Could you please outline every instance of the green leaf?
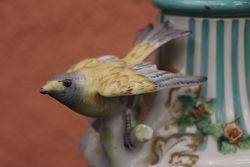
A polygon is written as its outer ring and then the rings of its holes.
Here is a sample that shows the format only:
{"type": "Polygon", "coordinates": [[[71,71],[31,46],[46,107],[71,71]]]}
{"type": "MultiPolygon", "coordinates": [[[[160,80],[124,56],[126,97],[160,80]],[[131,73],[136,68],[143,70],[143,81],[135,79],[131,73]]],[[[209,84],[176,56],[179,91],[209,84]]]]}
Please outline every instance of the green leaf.
{"type": "Polygon", "coordinates": [[[183,96],[179,97],[179,99],[181,103],[183,108],[185,109],[189,107],[193,107],[196,106],[196,99],[194,97],[188,96],[183,96]]]}
{"type": "Polygon", "coordinates": [[[237,150],[237,146],[234,144],[230,143],[227,141],[223,141],[221,144],[220,151],[221,153],[226,155],[227,154],[231,154],[236,152],[237,150]]]}
{"type": "Polygon", "coordinates": [[[212,124],[211,121],[210,117],[205,117],[204,119],[197,121],[196,125],[198,130],[201,131],[199,132],[206,135],[210,135],[212,136],[216,139],[220,138],[223,134],[223,126],[220,124],[212,124]]]}
{"type": "Polygon", "coordinates": [[[238,142],[238,145],[240,149],[245,149],[243,150],[250,149],[250,136],[247,137],[238,142]]]}
{"type": "Polygon", "coordinates": [[[216,103],[217,103],[216,99],[212,99],[204,103],[205,110],[210,114],[214,113],[215,111],[216,103]]]}
{"type": "Polygon", "coordinates": [[[194,125],[195,121],[195,119],[192,114],[191,112],[183,112],[181,116],[180,117],[177,122],[177,126],[181,128],[194,125]]]}
{"type": "Polygon", "coordinates": [[[223,134],[223,126],[221,124],[217,123],[215,124],[211,124],[208,134],[212,136],[216,139],[220,138],[223,134]]]}
{"type": "Polygon", "coordinates": [[[202,129],[207,128],[210,126],[211,122],[211,118],[209,116],[205,115],[205,116],[199,119],[196,119],[196,125],[198,129],[202,129]]]}
{"type": "Polygon", "coordinates": [[[239,116],[235,118],[234,122],[238,125],[239,125],[241,117],[239,117],[239,116]]]}

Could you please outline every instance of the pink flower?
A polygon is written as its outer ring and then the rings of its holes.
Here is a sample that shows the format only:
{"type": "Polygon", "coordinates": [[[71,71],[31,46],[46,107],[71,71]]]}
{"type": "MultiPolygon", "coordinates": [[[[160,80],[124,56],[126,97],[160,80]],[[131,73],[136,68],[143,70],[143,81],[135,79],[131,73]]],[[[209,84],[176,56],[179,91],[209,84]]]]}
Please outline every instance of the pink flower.
{"type": "Polygon", "coordinates": [[[244,132],[235,122],[231,122],[231,123],[226,124],[226,126],[225,126],[223,131],[224,133],[224,137],[232,143],[236,143],[243,137],[244,133],[244,132]]]}
{"type": "Polygon", "coordinates": [[[192,113],[194,116],[194,117],[198,118],[202,118],[205,114],[206,112],[204,104],[200,104],[199,106],[194,108],[192,112],[192,113]]]}

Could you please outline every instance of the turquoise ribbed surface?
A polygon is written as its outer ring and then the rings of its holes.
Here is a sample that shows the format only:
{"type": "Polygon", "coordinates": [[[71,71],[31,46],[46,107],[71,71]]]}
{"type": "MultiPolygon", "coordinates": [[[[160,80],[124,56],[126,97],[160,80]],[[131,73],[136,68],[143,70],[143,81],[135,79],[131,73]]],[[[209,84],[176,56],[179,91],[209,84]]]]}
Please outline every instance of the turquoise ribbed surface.
{"type": "Polygon", "coordinates": [[[216,39],[217,43],[216,48],[216,94],[217,104],[216,117],[216,121],[224,124],[225,122],[225,99],[224,76],[225,75],[224,70],[224,41],[224,28],[225,30],[224,22],[223,20],[219,20],[218,22],[217,20],[217,32],[216,39]]]}
{"type": "MultiPolygon", "coordinates": [[[[184,55],[178,55],[177,58],[183,56],[184,63],[182,71],[187,75],[208,76],[208,82],[202,86],[202,89],[200,95],[200,99],[204,100],[214,98],[217,100],[215,114],[211,117],[213,123],[219,123],[224,125],[230,122],[237,120],[241,128],[248,134],[250,133],[250,110],[249,112],[250,104],[250,18],[207,18],[185,17],[169,15],[162,13],[160,23],[169,20],[175,28],[193,31],[192,35],[185,40],[186,50],[182,54],[184,55]]],[[[198,150],[203,150],[207,148],[207,139],[198,150]]],[[[167,53],[161,51],[159,57],[163,56],[164,58],[167,53]]],[[[172,60],[173,64],[179,64],[181,59],[177,59],[176,62],[172,60]]]]}
{"type": "MultiPolygon", "coordinates": [[[[200,67],[201,71],[200,75],[205,76],[207,76],[208,72],[208,61],[209,45],[209,28],[210,30],[209,20],[205,19],[202,22],[202,32],[201,36],[203,40],[201,46],[201,62],[200,67]]],[[[202,99],[206,99],[207,93],[207,83],[205,83],[202,85],[202,89],[200,95],[200,96],[202,99]]]]}
{"type": "Polygon", "coordinates": [[[189,22],[189,29],[192,33],[192,34],[188,39],[187,50],[187,54],[186,65],[187,63],[186,70],[186,74],[191,75],[195,74],[194,73],[194,58],[195,36],[195,21],[194,19],[190,19],[189,22]]]}
{"type": "Polygon", "coordinates": [[[153,0],[153,4],[157,7],[164,11],[166,14],[177,15],[193,16],[204,17],[237,17],[250,16],[250,1],[248,0],[153,0]]]}
{"type": "Polygon", "coordinates": [[[235,118],[239,120],[239,125],[244,129],[245,129],[245,125],[243,117],[242,106],[241,104],[239,83],[238,60],[239,55],[238,54],[239,31],[239,21],[237,20],[233,20],[232,25],[232,29],[231,50],[231,54],[232,80],[233,104],[234,108],[235,118]]]}
{"type": "Polygon", "coordinates": [[[246,80],[247,89],[248,99],[250,99],[250,20],[247,20],[245,24],[245,30],[244,35],[245,33],[244,39],[245,37],[244,42],[245,47],[244,45],[245,64],[246,80]]]}

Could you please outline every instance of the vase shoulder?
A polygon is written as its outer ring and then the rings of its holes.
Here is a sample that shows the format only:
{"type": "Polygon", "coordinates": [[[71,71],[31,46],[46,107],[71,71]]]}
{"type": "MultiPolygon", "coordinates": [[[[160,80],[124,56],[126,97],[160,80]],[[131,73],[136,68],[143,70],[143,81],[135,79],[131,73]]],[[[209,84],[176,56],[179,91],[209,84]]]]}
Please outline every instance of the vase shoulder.
{"type": "Polygon", "coordinates": [[[176,1],[170,0],[154,0],[153,3],[154,5],[164,11],[165,13],[175,15],[193,16],[202,17],[245,17],[250,16],[250,1],[248,0],[211,0],[207,1],[201,0],[174,0],[176,1]]]}

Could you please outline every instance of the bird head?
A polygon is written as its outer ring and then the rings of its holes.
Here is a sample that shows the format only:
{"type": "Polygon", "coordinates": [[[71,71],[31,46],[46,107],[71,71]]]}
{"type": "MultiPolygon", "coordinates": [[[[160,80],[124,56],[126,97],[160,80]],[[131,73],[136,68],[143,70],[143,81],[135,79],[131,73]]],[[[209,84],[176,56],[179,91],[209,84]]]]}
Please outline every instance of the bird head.
{"type": "Polygon", "coordinates": [[[42,94],[46,94],[50,96],[63,104],[76,111],[79,106],[82,102],[83,101],[84,87],[84,83],[85,79],[84,75],[79,72],[75,72],[71,73],[67,73],[53,77],[46,81],[46,84],[40,89],[40,93],[42,94]]]}

